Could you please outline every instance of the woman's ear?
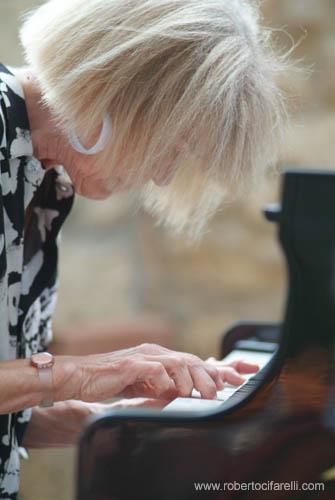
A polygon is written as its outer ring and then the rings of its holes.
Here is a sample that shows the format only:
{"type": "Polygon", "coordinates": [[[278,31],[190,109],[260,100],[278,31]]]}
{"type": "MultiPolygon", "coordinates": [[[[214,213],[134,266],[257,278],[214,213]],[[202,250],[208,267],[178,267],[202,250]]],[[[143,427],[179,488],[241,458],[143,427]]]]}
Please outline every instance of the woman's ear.
{"type": "Polygon", "coordinates": [[[106,145],[109,141],[112,133],[112,123],[110,118],[107,112],[104,117],[100,134],[97,139],[96,143],[92,146],[88,148],[84,146],[73,128],[69,131],[68,138],[70,144],[73,149],[78,152],[85,155],[95,155],[103,151],[106,145]]]}

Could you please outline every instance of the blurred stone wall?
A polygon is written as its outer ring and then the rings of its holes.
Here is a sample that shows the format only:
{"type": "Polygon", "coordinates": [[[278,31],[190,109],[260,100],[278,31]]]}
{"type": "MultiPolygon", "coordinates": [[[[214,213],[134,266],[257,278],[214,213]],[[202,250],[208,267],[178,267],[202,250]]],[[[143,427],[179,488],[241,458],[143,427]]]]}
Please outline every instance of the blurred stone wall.
{"type": "Polygon", "coordinates": [[[296,90],[298,96],[306,111],[317,112],[321,109],[330,107],[334,110],[335,102],[335,5],[334,0],[269,0],[264,2],[264,11],[266,24],[277,29],[281,29],[283,33],[278,37],[288,48],[292,46],[292,42],[297,45],[292,57],[297,60],[301,59],[301,67],[310,68],[310,74],[298,74],[293,72],[290,78],[290,82],[296,90]]]}
{"type": "MultiPolygon", "coordinates": [[[[215,353],[223,330],[232,322],[241,319],[271,320],[281,318],[285,294],[285,273],[280,251],[276,242],[275,229],[263,221],[260,211],[263,204],[278,199],[279,177],[273,174],[269,180],[247,199],[223,209],[213,220],[201,244],[191,249],[184,241],[173,239],[165,230],[154,227],[153,220],[144,213],[134,214],[128,196],[117,197],[105,202],[93,202],[78,198],[75,208],[63,232],[60,260],[60,297],[55,320],[55,329],[82,320],[88,321],[103,317],[135,317],[139,314],[152,313],[165,315],[175,323],[179,333],[176,339],[176,348],[191,350],[203,356],[215,353]]],[[[288,100],[293,122],[283,145],[280,166],[286,163],[305,166],[335,167],[335,0],[268,0],[263,3],[264,23],[273,28],[276,41],[286,50],[300,40],[292,55],[293,59],[299,60],[300,71],[289,71],[283,82],[289,93],[288,100]]],[[[22,498],[26,500],[69,500],[73,498],[73,456],[70,451],[32,452],[31,459],[23,468],[22,498]]],[[[22,57],[17,40],[18,18],[27,9],[38,3],[31,0],[0,0],[0,60],[10,65],[21,65],[22,57]]]]}

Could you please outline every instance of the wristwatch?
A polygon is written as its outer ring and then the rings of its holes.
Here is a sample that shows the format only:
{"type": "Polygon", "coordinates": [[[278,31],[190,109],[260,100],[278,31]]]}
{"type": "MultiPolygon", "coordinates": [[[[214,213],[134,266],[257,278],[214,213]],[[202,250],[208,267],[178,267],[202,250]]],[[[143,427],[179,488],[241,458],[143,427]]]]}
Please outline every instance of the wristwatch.
{"type": "Polygon", "coordinates": [[[31,356],[31,364],[38,369],[38,373],[41,384],[42,390],[42,399],[39,405],[41,407],[48,407],[53,406],[53,391],[54,393],[53,378],[52,367],[54,364],[54,356],[47,352],[43,352],[39,353],[36,353],[31,356]]]}

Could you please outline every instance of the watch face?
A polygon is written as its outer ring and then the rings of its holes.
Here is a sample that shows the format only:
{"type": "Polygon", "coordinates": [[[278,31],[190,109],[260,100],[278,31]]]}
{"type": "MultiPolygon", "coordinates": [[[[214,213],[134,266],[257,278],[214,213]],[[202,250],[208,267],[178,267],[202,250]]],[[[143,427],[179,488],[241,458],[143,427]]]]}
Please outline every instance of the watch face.
{"type": "Polygon", "coordinates": [[[52,366],[54,362],[54,358],[53,357],[50,353],[46,352],[41,352],[43,353],[37,353],[32,355],[31,358],[33,364],[37,366],[42,368],[44,367],[48,367],[52,366]]]}

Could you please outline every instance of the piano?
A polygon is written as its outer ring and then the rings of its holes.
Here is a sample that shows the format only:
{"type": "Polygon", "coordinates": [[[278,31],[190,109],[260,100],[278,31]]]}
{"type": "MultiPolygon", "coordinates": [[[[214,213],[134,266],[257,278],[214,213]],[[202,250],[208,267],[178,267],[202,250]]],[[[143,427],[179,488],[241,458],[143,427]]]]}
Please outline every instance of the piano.
{"type": "Polygon", "coordinates": [[[239,388],[229,391],[211,405],[191,410],[184,406],[167,408],[163,411],[145,410],[115,411],[91,420],[82,433],[79,444],[76,500],[166,500],[219,499],[277,499],[304,500],[308,498],[335,500],[335,173],[329,172],[290,169],[283,175],[282,206],[270,206],[265,213],[267,219],[277,224],[279,239],[286,260],[288,272],[288,288],[286,310],[281,324],[254,324],[242,323],[233,327],[223,339],[222,356],[262,356],[262,370],[239,388]]]}

